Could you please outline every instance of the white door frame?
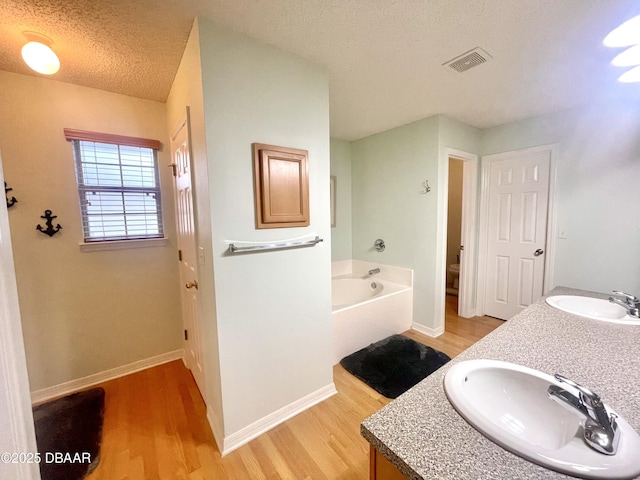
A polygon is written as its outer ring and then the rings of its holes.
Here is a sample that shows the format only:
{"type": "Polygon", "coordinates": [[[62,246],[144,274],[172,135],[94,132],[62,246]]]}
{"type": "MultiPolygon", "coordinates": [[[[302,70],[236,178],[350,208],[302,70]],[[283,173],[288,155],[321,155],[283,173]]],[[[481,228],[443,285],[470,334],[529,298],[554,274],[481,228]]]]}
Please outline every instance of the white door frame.
{"type": "Polygon", "coordinates": [[[436,282],[436,308],[435,317],[438,322],[435,329],[439,334],[444,333],[446,293],[446,275],[448,266],[446,259],[448,208],[448,195],[449,159],[463,160],[463,194],[462,217],[462,243],[464,250],[461,260],[461,272],[466,272],[461,275],[460,282],[459,315],[467,318],[475,316],[475,293],[476,235],[478,156],[469,152],[445,146],[440,156],[440,162],[439,191],[438,200],[440,204],[438,226],[440,233],[438,240],[436,259],[439,282],[436,282]]]}
{"type": "Polygon", "coordinates": [[[540,153],[550,152],[549,190],[547,224],[544,268],[543,295],[554,287],[554,273],[556,242],[557,209],[555,188],[556,182],[556,160],[558,156],[558,144],[550,144],[482,156],[481,161],[480,219],[479,226],[479,242],[478,247],[479,257],[477,278],[476,315],[481,316],[485,314],[485,284],[483,280],[486,276],[486,254],[488,246],[489,184],[491,162],[504,160],[518,156],[523,156],[540,153]]]}
{"type": "MultiPolygon", "coordinates": [[[[37,450],[32,412],[20,314],[11,240],[7,209],[3,205],[0,209],[0,413],[0,453],[35,453],[37,450]]],[[[13,478],[19,480],[37,480],[41,479],[38,463],[6,463],[0,460],[0,478],[13,478]]],[[[0,181],[3,181],[1,157],[0,159],[0,181]]]]}

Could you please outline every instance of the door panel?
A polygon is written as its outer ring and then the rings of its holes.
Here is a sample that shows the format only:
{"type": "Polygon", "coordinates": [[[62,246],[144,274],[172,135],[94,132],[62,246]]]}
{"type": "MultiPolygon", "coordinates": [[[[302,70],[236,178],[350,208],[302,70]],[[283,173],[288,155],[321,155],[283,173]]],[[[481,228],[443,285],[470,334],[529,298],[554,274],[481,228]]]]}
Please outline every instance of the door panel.
{"type": "Polygon", "coordinates": [[[489,160],[487,248],[485,288],[485,314],[507,320],[542,296],[544,276],[544,256],[534,254],[537,249],[545,250],[548,207],[550,160],[550,152],[533,153],[525,154],[513,151],[513,157],[489,160]]]}
{"type": "Polygon", "coordinates": [[[536,227],[537,225],[536,220],[538,213],[538,192],[525,192],[522,197],[523,202],[522,207],[521,241],[521,243],[525,243],[534,244],[536,240],[536,227]]]}
{"type": "Polygon", "coordinates": [[[183,321],[185,330],[185,361],[193,376],[203,397],[205,392],[202,352],[200,320],[198,316],[198,277],[193,198],[188,124],[186,120],[171,140],[172,156],[175,171],[174,186],[177,232],[177,240],[179,252],[181,293],[183,321]]]}
{"type": "Polygon", "coordinates": [[[509,257],[501,256],[496,256],[496,278],[495,301],[506,303],[508,300],[509,272],[509,257]]]}
{"type": "Polygon", "coordinates": [[[499,213],[498,214],[498,223],[496,231],[498,235],[496,241],[509,242],[511,238],[511,198],[511,194],[500,194],[498,202],[499,213]]]}
{"type": "Polygon", "coordinates": [[[534,302],[534,292],[536,291],[535,280],[535,264],[530,258],[521,258],[519,268],[520,278],[518,306],[524,308],[534,302]]]}

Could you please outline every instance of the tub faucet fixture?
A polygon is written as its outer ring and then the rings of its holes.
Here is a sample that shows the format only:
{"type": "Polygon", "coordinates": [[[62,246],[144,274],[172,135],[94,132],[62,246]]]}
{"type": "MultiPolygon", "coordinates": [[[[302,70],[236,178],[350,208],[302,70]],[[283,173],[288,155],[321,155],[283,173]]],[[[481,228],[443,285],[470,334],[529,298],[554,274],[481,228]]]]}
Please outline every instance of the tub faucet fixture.
{"type": "Polygon", "coordinates": [[[613,295],[609,297],[609,301],[626,309],[630,317],[640,318],[640,299],[634,296],[621,291],[612,291],[613,295]]]}
{"type": "Polygon", "coordinates": [[[609,413],[598,395],[586,388],[557,373],[553,376],[559,381],[567,385],[577,392],[577,395],[556,385],[550,385],[547,390],[551,398],[583,414],[586,418],[583,437],[588,446],[597,451],[606,455],[616,455],[619,439],[619,432],[616,420],[617,416],[609,413]]]}
{"type": "Polygon", "coordinates": [[[380,273],[380,268],[375,268],[368,271],[368,276],[372,276],[372,275],[380,273]]]}

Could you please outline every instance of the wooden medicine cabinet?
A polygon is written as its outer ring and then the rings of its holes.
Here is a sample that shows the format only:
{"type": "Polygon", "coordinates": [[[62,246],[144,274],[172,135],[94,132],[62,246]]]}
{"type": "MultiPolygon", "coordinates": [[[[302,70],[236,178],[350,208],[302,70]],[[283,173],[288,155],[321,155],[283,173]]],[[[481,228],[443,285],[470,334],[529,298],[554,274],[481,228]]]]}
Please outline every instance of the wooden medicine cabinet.
{"type": "Polygon", "coordinates": [[[285,147],[254,143],[253,148],[254,174],[254,187],[256,207],[256,228],[261,229],[267,228],[298,227],[308,226],[310,222],[309,205],[308,151],[285,147]]]}

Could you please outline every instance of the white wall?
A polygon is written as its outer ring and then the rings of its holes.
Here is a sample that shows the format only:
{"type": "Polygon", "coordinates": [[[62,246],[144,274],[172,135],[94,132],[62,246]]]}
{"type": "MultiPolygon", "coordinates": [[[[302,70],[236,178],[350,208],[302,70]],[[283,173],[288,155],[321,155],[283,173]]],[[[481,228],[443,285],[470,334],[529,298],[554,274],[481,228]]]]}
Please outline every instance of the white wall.
{"type": "MultiPolygon", "coordinates": [[[[30,398],[25,354],[24,349],[13,257],[7,209],[0,207],[0,332],[0,397],[0,452],[4,453],[37,452],[37,447],[30,398]]],[[[0,462],[0,477],[21,480],[40,480],[40,473],[37,463],[14,463],[0,462]]],[[[0,182],[3,181],[1,154],[0,156],[0,182]]]]}
{"type": "Polygon", "coordinates": [[[482,154],[495,153],[546,144],[559,143],[559,153],[557,164],[557,208],[558,230],[556,236],[563,232],[566,239],[556,238],[555,284],[603,292],[619,289],[640,295],[640,220],[640,106],[637,101],[611,100],[587,107],[529,119],[483,131],[482,154]]]}
{"type": "Polygon", "coordinates": [[[336,226],[331,229],[331,233],[332,261],[348,260],[352,258],[352,211],[351,188],[351,143],[347,141],[335,139],[331,139],[330,145],[331,167],[331,175],[336,176],[336,226]]]}
{"type": "Polygon", "coordinates": [[[310,394],[333,384],[331,362],[331,312],[330,289],[331,241],[329,207],[329,122],[328,77],[323,70],[297,57],[201,19],[199,23],[202,77],[210,198],[210,211],[213,240],[212,251],[214,271],[225,438],[310,394]],[[309,150],[310,225],[306,227],[256,230],[254,212],[252,142],[264,143],[309,150]],[[239,255],[227,255],[227,240],[254,241],[283,240],[315,233],[326,241],[314,247],[239,255]]]}
{"type": "Polygon", "coordinates": [[[200,321],[205,382],[205,390],[202,394],[207,404],[208,413],[218,444],[222,445],[224,430],[216,306],[216,295],[213,268],[209,181],[202,80],[198,19],[194,23],[169,95],[167,101],[167,127],[170,135],[186,116],[186,106],[190,108],[192,178],[194,195],[194,212],[196,231],[196,245],[205,252],[204,259],[198,266],[199,293],[198,298],[198,316],[200,321]]]}
{"type": "MultiPolygon", "coordinates": [[[[64,139],[63,127],[157,139],[167,145],[165,104],[125,96],[37,77],[0,72],[0,142],[2,146],[5,178],[19,202],[9,211],[17,280],[31,390],[38,390],[145,359],[181,348],[181,332],[179,288],[175,246],[172,241],[175,230],[170,169],[160,168],[166,236],[170,239],[167,246],[110,251],[81,252],[78,245],[82,240],[80,212],[71,144],[64,139]],[[35,230],[45,209],[52,210],[63,230],[51,238],[35,230]]],[[[159,153],[159,165],[167,165],[169,160],[164,150],[159,153]]]]}

